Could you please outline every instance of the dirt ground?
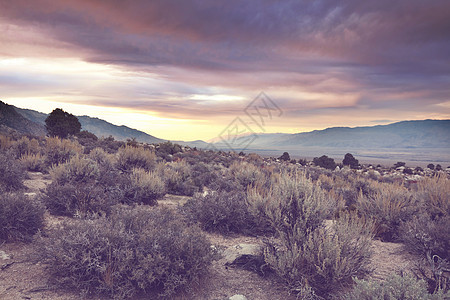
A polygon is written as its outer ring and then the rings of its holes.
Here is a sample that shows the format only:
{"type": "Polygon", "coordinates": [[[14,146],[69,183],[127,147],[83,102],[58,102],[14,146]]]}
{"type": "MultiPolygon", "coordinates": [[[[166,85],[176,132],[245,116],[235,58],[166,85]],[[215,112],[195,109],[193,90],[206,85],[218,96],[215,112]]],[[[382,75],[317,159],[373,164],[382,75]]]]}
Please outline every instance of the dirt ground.
{"type": "MultiPolygon", "coordinates": [[[[80,296],[78,291],[56,290],[50,289],[47,283],[49,278],[46,271],[46,266],[32,260],[34,250],[32,244],[16,243],[0,244],[0,300],[33,299],[76,300],[85,299],[80,296]]],[[[264,278],[253,272],[225,266],[226,259],[222,258],[213,262],[211,266],[207,277],[200,281],[189,294],[180,295],[174,299],[191,300],[195,299],[216,300],[224,300],[234,295],[239,294],[246,296],[248,300],[259,300],[296,299],[274,278],[269,276],[264,278]]],[[[373,246],[374,253],[371,266],[374,270],[370,277],[381,280],[396,272],[412,269],[414,262],[414,258],[406,253],[401,244],[374,241],[373,246]]],[[[262,244],[262,240],[255,237],[237,236],[224,237],[220,234],[206,234],[214,246],[220,249],[226,249],[241,244],[262,244]]],[[[35,196],[50,182],[49,178],[39,173],[29,173],[30,179],[25,181],[29,195],[35,196]]],[[[188,197],[168,195],[159,203],[174,208],[186,201],[188,197]]],[[[62,221],[62,218],[46,215],[47,229],[62,221]]],[[[94,300],[102,300],[108,298],[96,297],[90,297],[94,300]]],[[[133,299],[150,299],[146,297],[136,297],[133,299]]]]}

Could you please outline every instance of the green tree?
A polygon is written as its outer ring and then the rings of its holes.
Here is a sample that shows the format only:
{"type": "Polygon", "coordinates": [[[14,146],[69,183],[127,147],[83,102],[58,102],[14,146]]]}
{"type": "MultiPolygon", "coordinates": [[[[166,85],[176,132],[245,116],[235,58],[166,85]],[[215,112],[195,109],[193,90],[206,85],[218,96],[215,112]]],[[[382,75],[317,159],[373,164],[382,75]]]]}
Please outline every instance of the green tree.
{"type": "Polygon", "coordinates": [[[288,152],[284,152],[282,155],[282,156],[279,157],[279,159],[284,161],[288,161],[290,160],[290,156],[288,152]]]}
{"type": "Polygon", "coordinates": [[[70,135],[75,135],[79,133],[81,129],[81,125],[77,117],[59,108],[57,108],[51,112],[49,116],[45,119],[46,127],[47,131],[50,136],[57,136],[61,138],[65,138],[70,135]]]}
{"type": "Polygon", "coordinates": [[[316,157],[313,159],[313,163],[317,166],[328,169],[333,170],[336,168],[336,164],[333,159],[325,155],[324,155],[320,157],[316,157]]]}
{"type": "Polygon", "coordinates": [[[359,161],[356,159],[354,157],[351,153],[347,153],[347,155],[346,153],[343,162],[342,160],[343,165],[347,165],[351,167],[352,168],[357,168],[359,164],[359,161]]]}

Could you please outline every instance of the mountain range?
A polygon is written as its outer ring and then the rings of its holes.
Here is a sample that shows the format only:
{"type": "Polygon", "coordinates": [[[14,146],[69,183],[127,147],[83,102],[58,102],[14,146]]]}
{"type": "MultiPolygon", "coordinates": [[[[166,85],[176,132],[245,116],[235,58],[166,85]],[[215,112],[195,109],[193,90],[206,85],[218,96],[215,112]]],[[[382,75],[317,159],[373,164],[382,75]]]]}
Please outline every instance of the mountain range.
{"type": "MultiPolygon", "coordinates": [[[[321,154],[327,154],[331,156],[340,157],[347,152],[357,153],[363,157],[402,159],[409,158],[415,161],[434,161],[450,162],[450,120],[415,120],[413,121],[403,121],[390,124],[362,127],[336,127],[293,134],[277,133],[256,134],[254,139],[250,144],[246,143],[247,136],[238,136],[234,141],[233,145],[246,145],[245,149],[231,147],[237,151],[243,150],[265,154],[276,155],[285,150],[298,156],[311,157],[321,154]]],[[[34,110],[18,108],[0,101],[0,128],[13,129],[23,133],[35,135],[46,135],[45,120],[48,115],[34,110]]],[[[82,126],[82,130],[90,131],[99,137],[113,136],[116,140],[123,140],[134,138],[138,141],[148,143],[158,143],[166,140],[126,126],[118,126],[97,118],[86,116],[77,116],[82,126]]],[[[189,142],[183,141],[172,141],[174,142],[200,148],[206,148],[211,144],[198,140],[189,142]]],[[[230,145],[217,140],[212,143],[216,149],[230,150],[230,145]]]]}
{"type": "MultiPolygon", "coordinates": [[[[371,149],[378,148],[450,148],[450,120],[419,120],[415,121],[403,121],[386,125],[379,125],[367,127],[336,127],[293,134],[276,133],[272,134],[257,134],[255,139],[248,147],[255,148],[274,148],[282,147],[286,148],[299,147],[319,147],[342,148],[367,148],[371,149]]],[[[246,135],[236,139],[235,144],[245,144],[246,135]]]]}

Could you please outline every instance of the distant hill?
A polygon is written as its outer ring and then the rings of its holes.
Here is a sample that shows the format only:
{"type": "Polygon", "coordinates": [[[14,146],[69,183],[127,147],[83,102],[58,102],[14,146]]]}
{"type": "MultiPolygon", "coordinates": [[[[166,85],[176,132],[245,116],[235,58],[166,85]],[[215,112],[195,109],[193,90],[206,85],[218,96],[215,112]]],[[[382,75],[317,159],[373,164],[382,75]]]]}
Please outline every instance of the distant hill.
{"type": "MultiPolygon", "coordinates": [[[[277,155],[278,152],[287,150],[304,155],[333,154],[339,156],[348,151],[362,150],[358,152],[367,156],[379,157],[383,153],[398,153],[402,155],[422,157],[429,152],[437,152],[436,157],[447,157],[450,149],[450,120],[420,120],[416,121],[405,121],[384,125],[361,127],[335,127],[307,132],[292,134],[279,133],[269,134],[257,134],[257,138],[247,147],[247,151],[277,155]],[[396,149],[411,149],[400,152],[396,149]]],[[[20,132],[38,135],[45,135],[45,119],[49,115],[32,110],[19,108],[0,102],[0,125],[15,129],[20,132]]],[[[139,142],[156,143],[166,141],[141,131],[124,126],[118,126],[103,120],[86,116],[78,116],[83,130],[87,130],[100,137],[112,136],[118,140],[124,140],[135,137],[139,142]]],[[[198,140],[189,142],[179,141],[172,141],[177,143],[200,148],[210,148],[210,144],[203,141],[198,140]]],[[[218,149],[230,150],[229,146],[217,141],[213,146],[218,149]]],[[[235,145],[248,138],[244,136],[236,138],[235,145]]],[[[244,141],[241,145],[247,145],[244,141]]]]}
{"type": "Polygon", "coordinates": [[[11,129],[15,130],[20,133],[25,134],[29,134],[39,136],[45,135],[46,131],[45,127],[41,124],[35,122],[23,116],[17,112],[14,106],[5,103],[0,100],[0,125],[5,129],[11,129]]]}
{"type": "MultiPolygon", "coordinates": [[[[86,116],[77,116],[77,117],[81,124],[81,130],[87,130],[99,137],[104,137],[113,136],[116,140],[120,140],[124,141],[130,138],[136,138],[137,141],[150,144],[164,142],[165,140],[158,138],[141,131],[124,126],[118,126],[97,118],[93,118],[86,116]]],[[[41,135],[46,135],[45,124],[45,120],[48,115],[34,110],[19,108],[12,105],[7,105],[2,102],[5,107],[5,105],[9,108],[5,113],[5,115],[9,121],[8,124],[0,120],[0,123],[17,130],[16,128],[24,125],[20,124],[28,124],[33,125],[27,127],[22,130],[18,130],[23,133],[31,133],[32,128],[37,128],[40,130],[32,134],[41,135]],[[14,123],[15,127],[8,126],[14,123]]]]}
{"type": "MultiPolygon", "coordinates": [[[[387,125],[381,125],[366,127],[336,127],[295,134],[258,134],[256,139],[250,146],[250,148],[271,148],[316,147],[359,149],[400,148],[450,148],[450,120],[421,120],[417,121],[405,121],[394,123],[387,125]]],[[[244,136],[238,139],[245,139],[244,136]]]]}

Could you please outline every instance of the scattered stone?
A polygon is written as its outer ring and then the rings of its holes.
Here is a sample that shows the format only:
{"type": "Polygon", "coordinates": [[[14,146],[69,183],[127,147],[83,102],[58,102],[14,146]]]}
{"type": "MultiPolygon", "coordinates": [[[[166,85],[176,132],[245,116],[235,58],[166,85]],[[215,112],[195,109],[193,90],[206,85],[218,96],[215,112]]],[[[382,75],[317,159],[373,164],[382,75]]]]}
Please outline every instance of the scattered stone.
{"type": "Polygon", "coordinates": [[[7,260],[11,259],[12,257],[5,252],[6,251],[0,250],[0,259],[7,260]]]}
{"type": "Polygon", "coordinates": [[[253,255],[257,254],[260,250],[261,246],[256,244],[252,244],[243,243],[230,247],[228,247],[223,253],[223,258],[225,259],[226,263],[230,263],[234,262],[237,258],[243,255],[253,255]]]}
{"type": "Polygon", "coordinates": [[[229,300],[247,300],[247,298],[243,295],[241,295],[237,294],[239,295],[234,295],[230,297],[229,296],[229,300]]]}

